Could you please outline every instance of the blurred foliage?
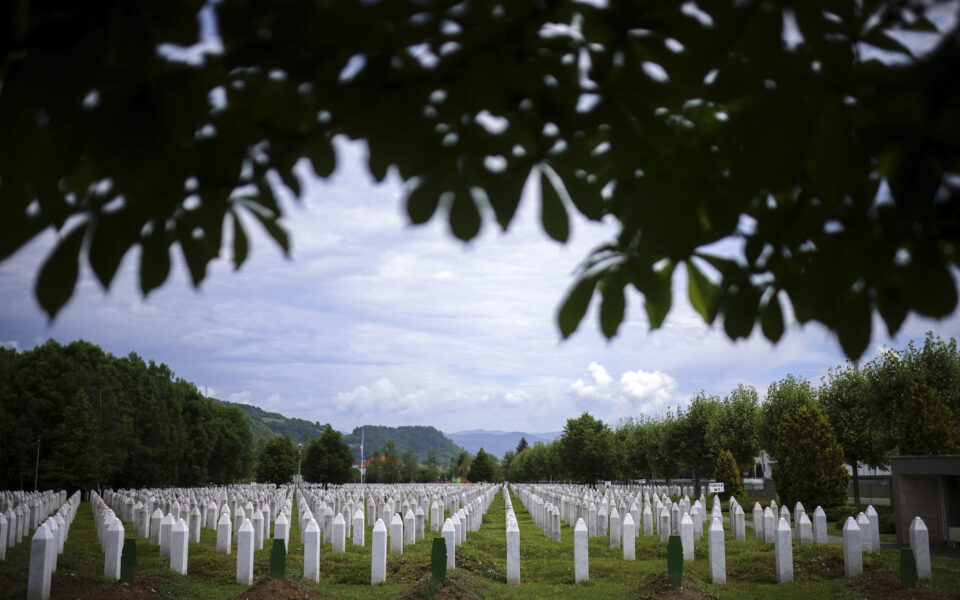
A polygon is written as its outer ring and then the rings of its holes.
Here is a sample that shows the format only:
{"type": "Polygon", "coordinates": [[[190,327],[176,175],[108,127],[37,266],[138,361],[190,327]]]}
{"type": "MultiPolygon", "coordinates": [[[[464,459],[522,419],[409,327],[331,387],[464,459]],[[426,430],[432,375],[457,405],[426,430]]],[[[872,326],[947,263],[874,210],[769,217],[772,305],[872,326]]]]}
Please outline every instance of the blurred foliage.
{"type": "Polygon", "coordinates": [[[0,132],[0,261],[51,227],[59,238],[36,277],[36,296],[51,318],[70,300],[83,258],[104,287],[109,287],[123,257],[136,248],[142,292],[147,294],[168,279],[172,252],[180,251],[196,286],[225,246],[237,268],[247,257],[250,224],[259,223],[286,253],[290,242],[281,220],[280,196],[303,192],[297,163],[325,178],[335,169],[334,135],[367,142],[369,171],[378,182],[392,170],[406,183],[409,219],[420,224],[439,214],[463,241],[476,236],[486,220],[508,228],[528,179],[539,192],[543,229],[561,243],[570,235],[570,212],[619,223],[618,235],[588,256],[557,315],[563,337],[577,329],[593,298],[599,296],[599,325],[605,336],[615,335],[626,313],[628,287],[639,291],[650,326],[659,327],[671,308],[673,276],[686,274],[690,302],[708,324],[720,320],[730,339],[746,338],[758,324],[767,339],[778,341],[790,316],[827,325],[849,357],[859,357],[869,342],[874,314],[895,334],[909,313],[942,318],[957,307],[955,268],[960,230],[960,37],[956,18],[950,31],[938,32],[930,13],[958,10],[955,2],[896,0],[643,2],[502,2],[481,0],[223,2],[203,9],[220,36],[197,42],[199,0],[22,2],[0,8],[0,132]],[[932,36],[933,49],[917,57],[900,42],[907,33],[932,36]],[[741,257],[733,259],[713,246],[731,238],[741,257]],[[192,45],[191,61],[173,58],[192,45]]]}

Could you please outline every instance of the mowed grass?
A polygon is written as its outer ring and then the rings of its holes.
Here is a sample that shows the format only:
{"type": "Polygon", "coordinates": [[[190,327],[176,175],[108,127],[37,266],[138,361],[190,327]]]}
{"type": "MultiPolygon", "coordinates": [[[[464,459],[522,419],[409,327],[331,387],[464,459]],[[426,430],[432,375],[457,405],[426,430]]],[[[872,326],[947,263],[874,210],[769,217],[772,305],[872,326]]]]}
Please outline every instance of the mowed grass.
{"type": "MultiPolygon", "coordinates": [[[[348,537],[346,553],[332,554],[330,544],[321,546],[321,577],[319,583],[303,580],[303,549],[296,506],[293,510],[286,582],[292,594],[301,598],[474,598],[478,599],[547,598],[653,598],[666,591],[666,545],[654,536],[636,539],[637,561],[622,561],[622,551],[601,538],[590,538],[590,581],[574,584],[573,557],[573,529],[563,524],[560,543],[549,540],[536,527],[516,496],[511,496],[521,532],[521,585],[506,584],[504,499],[499,493],[485,516],[480,531],[468,533],[467,541],[457,549],[457,565],[443,586],[430,581],[430,552],[434,533],[427,531],[425,540],[404,548],[403,555],[388,555],[386,584],[369,586],[372,524],[367,523],[365,547],[354,546],[348,537]]],[[[835,545],[812,545],[794,548],[794,583],[780,585],[775,582],[773,545],[754,540],[748,529],[748,540],[740,543],[726,535],[727,585],[711,585],[706,537],[696,545],[695,560],[684,565],[684,586],[691,594],[715,598],[876,598],[885,586],[898,585],[899,554],[885,549],[880,555],[864,554],[864,575],[850,580],[843,577],[842,547],[835,545]]],[[[182,576],[169,569],[169,558],[159,557],[159,548],[139,539],[136,588],[163,598],[232,599],[249,588],[235,584],[236,556],[215,553],[216,533],[204,528],[199,545],[190,543],[188,575],[182,576]]],[[[103,579],[103,558],[96,537],[90,504],[81,504],[52,582],[53,598],[96,598],[119,584],[103,579]]],[[[0,566],[0,598],[26,598],[29,557],[29,540],[10,550],[0,566]]],[[[934,557],[931,590],[949,598],[960,598],[960,562],[934,557]]],[[[255,554],[254,578],[260,583],[270,575],[269,542],[255,554]]]]}

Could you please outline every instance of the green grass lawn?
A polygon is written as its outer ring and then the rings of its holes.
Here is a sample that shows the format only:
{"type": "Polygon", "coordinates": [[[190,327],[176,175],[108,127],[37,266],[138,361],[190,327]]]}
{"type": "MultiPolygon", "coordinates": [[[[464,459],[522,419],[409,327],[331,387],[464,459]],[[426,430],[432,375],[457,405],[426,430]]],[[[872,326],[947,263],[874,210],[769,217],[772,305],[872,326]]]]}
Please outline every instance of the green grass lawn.
{"type": "MultiPolygon", "coordinates": [[[[485,516],[480,531],[469,533],[465,544],[457,548],[457,568],[449,573],[444,588],[430,581],[430,552],[433,535],[428,530],[425,540],[404,548],[403,556],[388,556],[386,584],[370,587],[371,523],[367,526],[365,547],[355,547],[348,538],[346,553],[332,555],[329,543],[321,547],[321,578],[318,584],[301,578],[303,549],[295,507],[292,521],[286,585],[297,597],[374,598],[578,598],[656,598],[666,587],[666,546],[653,536],[637,539],[637,561],[625,562],[619,549],[611,549],[604,538],[590,539],[590,581],[574,585],[572,529],[564,524],[560,543],[548,540],[536,527],[516,496],[512,498],[521,532],[521,585],[506,585],[504,500],[499,493],[485,516]]],[[[811,545],[794,549],[795,583],[775,583],[773,545],[755,541],[749,534],[746,542],[736,542],[726,537],[727,585],[710,585],[706,541],[697,545],[694,561],[684,565],[684,586],[692,594],[715,598],[877,598],[881,586],[899,585],[897,552],[885,550],[879,555],[864,554],[865,575],[848,581],[843,576],[842,548],[837,545],[811,545]]],[[[235,556],[215,553],[216,532],[204,529],[199,544],[190,543],[188,575],[182,576],[168,569],[169,559],[159,557],[159,548],[138,540],[137,587],[163,598],[233,598],[248,588],[235,584],[235,556]]],[[[103,557],[96,539],[90,504],[81,504],[52,582],[54,598],[95,598],[118,584],[103,580],[103,557]]],[[[10,550],[0,566],[0,597],[26,598],[29,541],[10,550]]],[[[934,557],[932,590],[949,598],[960,598],[960,562],[934,557]]],[[[264,550],[255,554],[254,576],[259,584],[269,575],[269,543],[264,550]]]]}

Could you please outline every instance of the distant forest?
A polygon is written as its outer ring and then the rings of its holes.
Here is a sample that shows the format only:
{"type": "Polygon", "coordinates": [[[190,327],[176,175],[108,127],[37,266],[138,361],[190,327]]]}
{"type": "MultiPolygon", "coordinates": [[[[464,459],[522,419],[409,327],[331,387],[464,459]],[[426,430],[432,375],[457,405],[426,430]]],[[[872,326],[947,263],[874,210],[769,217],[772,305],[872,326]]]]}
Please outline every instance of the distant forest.
{"type": "MultiPolygon", "coordinates": [[[[0,347],[0,489],[33,489],[35,476],[38,489],[76,489],[184,486],[231,483],[251,477],[258,450],[274,435],[286,435],[298,444],[321,436],[328,424],[287,417],[249,405],[234,404],[205,397],[193,383],[177,377],[167,365],[142,358],[135,353],[119,358],[82,339],[65,345],[52,340],[23,352],[0,347]]],[[[430,451],[442,467],[463,450],[433,427],[419,426],[390,427],[366,425],[343,437],[358,464],[360,460],[361,431],[365,432],[365,452],[367,459],[393,439],[399,453],[412,448],[420,464],[427,464],[430,451]]]]}
{"type": "Polygon", "coordinates": [[[433,451],[440,466],[448,465],[451,458],[456,458],[463,450],[433,426],[406,426],[394,427],[366,425],[354,429],[352,433],[343,437],[343,441],[350,445],[356,461],[359,462],[361,436],[363,436],[365,458],[370,458],[375,450],[383,451],[388,439],[393,439],[401,452],[411,448],[416,454],[420,464],[428,464],[428,451],[433,451]]]}
{"type": "Polygon", "coordinates": [[[245,478],[251,471],[254,455],[251,431],[243,411],[203,397],[194,384],[176,377],[168,365],[145,361],[135,353],[119,359],[91,343],[79,340],[66,345],[51,341],[23,353],[0,347],[0,489],[33,489],[39,445],[38,489],[163,486],[186,486],[227,483],[245,478]]]}

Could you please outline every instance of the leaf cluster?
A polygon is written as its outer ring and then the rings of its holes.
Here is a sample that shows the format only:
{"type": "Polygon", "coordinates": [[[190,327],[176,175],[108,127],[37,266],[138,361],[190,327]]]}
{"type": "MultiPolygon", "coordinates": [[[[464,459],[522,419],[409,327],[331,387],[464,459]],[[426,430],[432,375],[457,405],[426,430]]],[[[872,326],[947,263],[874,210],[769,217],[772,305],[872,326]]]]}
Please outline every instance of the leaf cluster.
{"type": "Polygon", "coordinates": [[[83,258],[106,289],[125,255],[137,249],[141,289],[145,295],[167,280],[175,252],[181,253],[196,286],[224,247],[238,269],[248,256],[250,225],[259,224],[286,254],[289,249],[281,199],[303,196],[305,179],[329,176],[336,167],[335,135],[367,142],[369,172],[379,182],[393,171],[406,183],[408,217],[420,224],[439,214],[459,239],[472,240],[490,218],[506,230],[528,180],[536,182],[543,230],[556,241],[568,240],[572,213],[619,223],[618,235],[588,256],[557,314],[563,337],[573,333],[598,295],[601,332],[613,337],[625,317],[629,290],[640,293],[651,328],[660,327],[670,310],[676,271],[686,275],[690,302],[708,324],[720,319],[730,339],[747,338],[757,325],[772,342],[782,337],[786,314],[827,326],[848,356],[858,357],[868,345],[875,313],[893,335],[909,313],[942,318],[958,304],[952,269],[960,236],[960,96],[958,27],[939,33],[922,6],[877,0],[832,2],[710,3],[691,11],[686,3],[474,2],[231,1],[205,9],[220,31],[216,51],[197,47],[188,61],[173,52],[198,42],[193,18],[204,4],[198,0],[144,0],[132,8],[125,3],[60,1],[11,4],[0,10],[0,127],[7,141],[0,150],[0,261],[45,231],[55,230],[59,238],[36,277],[36,298],[52,318],[72,296],[83,258]],[[919,57],[890,34],[895,30],[937,34],[933,50],[919,57]],[[715,243],[731,238],[744,250],[735,259],[712,251],[715,243]],[[796,41],[783,39],[784,21],[796,23],[796,41]],[[884,63],[869,57],[876,48],[897,57],[884,63]]]}

